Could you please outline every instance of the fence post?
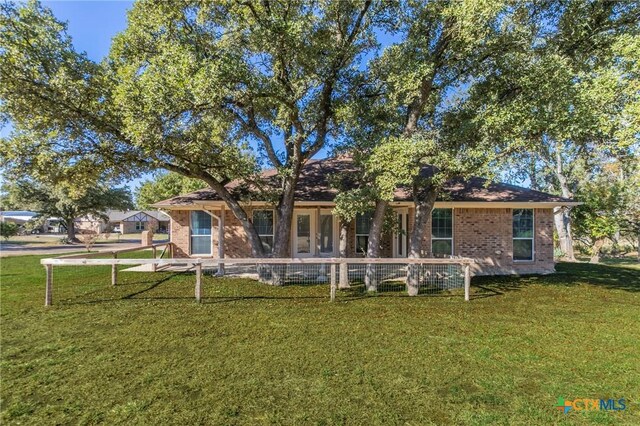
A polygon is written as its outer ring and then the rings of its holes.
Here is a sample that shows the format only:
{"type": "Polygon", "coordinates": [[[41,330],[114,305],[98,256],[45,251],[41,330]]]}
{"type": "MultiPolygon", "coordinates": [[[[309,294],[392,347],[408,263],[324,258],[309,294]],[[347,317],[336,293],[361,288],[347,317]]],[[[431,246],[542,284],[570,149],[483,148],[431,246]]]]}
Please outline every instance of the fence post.
{"type": "MultiPolygon", "coordinates": [[[[152,248],[152,255],[154,260],[156,259],[157,253],[157,249],[154,245],[152,248]]],[[[152,272],[156,272],[157,268],[157,264],[156,263],[152,263],[152,268],[151,266],[152,272]]]]}
{"type": "MultiPolygon", "coordinates": [[[[116,286],[117,284],[117,272],[118,274],[117,264],[114,262],[113,264],[112,262],[111,281],[113,286],[116,286]]],[[[113,251],[115,252],[112,252],[114,261],[116,259],[117,259],[117,252],[113,251]]]]}
{"type": "Polygon", "coordinates": [[[201,282],[202,274],[202,264],[200,263],[200,259],[198,259],[198,263],[196,265],[196,281],[195,292],[196,302],[200,303],[202,294],[201,282]]]}
{"type": "Polygon", "coordinates": [[[45,306],[52,306],[52,295],[53,273],[53,266],[54,265],[50,264],[45,265],[46,273],[46,278],[45,301],[45,306]]]}
{"type": "Polygon", "coordinates": [[[465,264],[464,269],[464,276],[465,296],[465,301],[469,301],[470,299],[470,279],[471,281],[470,272],[470,266],[469,264],[465,264]]]}
{"type": "Polygon", "coordinates": [[[335,263],[331,263],[330,268],[330,276],[331,274],[330,283],[330,299],[332,302],[335,301],[336,291],[336,265],[335,263]]]}

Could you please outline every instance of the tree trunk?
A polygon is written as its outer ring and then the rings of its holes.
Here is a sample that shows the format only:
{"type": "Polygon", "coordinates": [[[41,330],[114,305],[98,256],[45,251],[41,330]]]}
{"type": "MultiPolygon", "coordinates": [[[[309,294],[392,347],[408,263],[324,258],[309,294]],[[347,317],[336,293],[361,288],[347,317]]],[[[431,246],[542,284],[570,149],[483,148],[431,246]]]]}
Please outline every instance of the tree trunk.
{"type": "Polygon", "coordinates": [[[558,234],[560,248],[563,253],[564,260],[575,262],[575,255],[574,251],[571,224],[570,207],[556,207],[554,210],[554,220],[556,231],[558,234]]]}
{"type": "MultiPolygon", "coordinates": [[[[347,258],[348,229],[349,224],[341,220],[340,223],[339,248],[339,254],[340,258],[347,258]]],[[[350,288],[348,276],[348,266],[345,262],[340,264],[339,281],[338,288],[343,289],[350,288]]]]}
{"type": "MultiPolygon", "coordinates": [[[[221,183],[214,179],[207,176],[196,176],[207,182],[211,188],[221,197],[236,219],[238,219],[242,226],[246,236],[250,244],[252,257],[257,258],[261,258],[265,257],[265,253],[261,239],[247,213],[237,200],[229,192],[221,183]]],[[[267,265],[260,264],[256,266],[259,282],[270,282],[271,278],[271,271],[267,265]]]]}
{"type": "Polygon", "coordinates": [[[638,233],[637,256],[638,262],[640,262],[640,232],[638,233]]]}
{"type": "Polygon", "coordinates": [[[274,240],[273,257],[289,257],[290,245],[290,238],[293,214],[295,189],[297,181],[297,176],[299,172],[295,171],[293,176],[286,178],[283,185],[283,191],[276,210],[276,225],[274,233],[274,240]]]}
{"type": "Polygon", "coordinates": [[[72,219],[66,219],[65,222],[67,234],[67,239],[69,243],[78,241],[76,237],[74,218],[70,218],[72,219]]]}
{"type": "MultiPolygon", "coordinates": [[[[281,258],[290,257],[290,240],[294,203],[295,189],[300,171],[301,165],[300,161],[294,160],[293,171],[291,175],[284,178],[282,192],[276,211],[276,224],[274,232],[274,242],[273,253],[270,255],[275,258],[281,258]]],[[[285,284],[287,265],[283,264],[276,264],[271,266],[271,284],[278,286],[285,284]]]]}
{"type": "Polygon", "coordinates": [[[601,255],[601,251],[603,246],[605,242],[605,239],[601,238],[600,239],[596,239],[592,247],[592,255],[590,259],[589,263],[596,264],[600,263],[601,255]]]}
{"type": "Polygon", "coordinates": [[[240,204],[228,191],[221,183],[213,179],[208,178],[205,176],[194,176],[207,182],[211,188],[221,197],[236,219],[238,219],[242,226],[251,247],[252,257],[261,258],[265,256],[264,251],[260,237],[244,209],[240,204]]]}
{"type": "MultiPolygon", "coordinates": [[[[371,225],[369,230],[369,234],[367,250],[367,258],[380,258],[380,253],[381,239],[385,215],[386,210],[388,206],[388,202],[380,200],[377,200],[371,225]]],[[[378,283],[378,278],[376,272],[377,264],[367,264],[365,274],[365,286],[367,291],[372,292],[377,291],[378,283]]]]}
{"type": "MultiPolygon", "coordinates": [[[[561,207],[555,209],[555,223],[559,238],[560,246],[566,260],[575,262],[575,257],[573,245],[573,237],[571,231],[571,224],[570,207],[561,207]]],[[[564,168],[560,142],[556,143],[555,152],[555,159],[556,165],[555,170],[555,174],[558,181],[562,196],[570,199],[573,195],[569,188],[568,180],[564,172],[564,168]]]]}
{"type": "MultiPolygon", "coordinates": [[[[410,235],[408,258],[422,258],[422,245],[427,227],[437,195],[437,189],[430,184],[426,184],[423,188],[418,188],[414,183],[414,203],[415,207],[414,216],[414,225],[410,235]]],[[[421,266],[409,264],[407,270],[407,290],[409,295],[413,296],[417,295],[419,291],[421,266]]]]}

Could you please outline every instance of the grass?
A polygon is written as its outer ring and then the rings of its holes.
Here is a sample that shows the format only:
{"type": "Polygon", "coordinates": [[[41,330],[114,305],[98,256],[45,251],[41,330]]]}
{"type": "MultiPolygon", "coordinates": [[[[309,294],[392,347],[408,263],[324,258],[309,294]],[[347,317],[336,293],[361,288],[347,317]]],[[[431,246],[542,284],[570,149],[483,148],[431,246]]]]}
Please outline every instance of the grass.
{"type": "MultiPolygon", "coordinates": [[[[60,240],[66,235],[58,234],[30,234],[11,237],[9,240],[0,239],[0,248],[7,245],[16,245],[32,247],[37,247],[54,246],[63,245],[60,240]]],[[[141,237],[140,233],[130,234],[122,234],[119,239],[116,233],[110,235],[108,239],[103,237],[97,239],[96,243],[98,247],[104,243],[111,243],[128,242],[131,240],[136,240],[140,241],[141,237]]],[[[168,240],[168,234],[154,234],[153,239],[154,242],[160,242],[168,240]]],[[[82,245],[78,243],[77,245],[81,247],[82,245]]]]}
{"type": "Polygon", "coordinates": [[[0,248],[4,245],[10,245],[39,246],[56,245],[60,244],[60,240],[61,236],[41,236],[37,234],[30,234],[28,235],[13,236],[8,240],[4,239],[0,240],[0,248]]]}
{"type": "MultiPolygon", "coordinates": [[[[121,234],[119,238],[117,233],[111,233],[108,239],[102,237],[97,240],[98,243],[115,243],[120,241],[131,240],[141,240],[141,233],[135,233],[121,234]]],[[[159,233],[153,235],[153,241],[156,242],[165,241],[169,239],[168,234],[164,233],[159,233]]]]}
{"type": "Polygon", "coordinates": [[[329,303],[327,286],[275,288],[240,279],[204,277],[204,304],[193,303],[194,275],[185,274],[120,272],[121,285],[111,289],[109,267],[55,268],[54,307],[43,308],[43,271],[36,256],[1,259],[1,418],[3,424],[121,423],[134,424],[480,424],[492,425],[581,424],[640,424],[640,370],[637,357],[640,337],[640,268],[627,265],[560,264],[554,276],[475,278],[472,301],[465,304],[460,295],[424,297],[340,297],[336,303],[329,303]],[[564,415],[553,408],[558,398],[626,398],[627,410],[619,412],[574,412],[564,415]]]}

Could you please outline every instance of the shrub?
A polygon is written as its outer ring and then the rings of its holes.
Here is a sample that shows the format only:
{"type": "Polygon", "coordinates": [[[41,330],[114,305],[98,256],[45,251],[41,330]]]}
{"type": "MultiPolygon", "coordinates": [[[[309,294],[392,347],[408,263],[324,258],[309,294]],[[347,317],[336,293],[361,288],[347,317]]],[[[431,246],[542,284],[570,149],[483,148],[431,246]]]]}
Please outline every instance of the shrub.
{"type": "Polygon", "coordinates": [[[85,247],[88,253],[89,252],[90,252],[97,240],[99,236],[100,235],[96,232],[88,230],[84,230],[78,237],[80,241],[85,247]]]}
{"type": "Polygon", "coordinates": [[[6,240],[4,241],[7,241],[12,237],[18,234],[18,227],[19,226],[14,223],[10,222],[0,222],[0,236],[6,240]]]}

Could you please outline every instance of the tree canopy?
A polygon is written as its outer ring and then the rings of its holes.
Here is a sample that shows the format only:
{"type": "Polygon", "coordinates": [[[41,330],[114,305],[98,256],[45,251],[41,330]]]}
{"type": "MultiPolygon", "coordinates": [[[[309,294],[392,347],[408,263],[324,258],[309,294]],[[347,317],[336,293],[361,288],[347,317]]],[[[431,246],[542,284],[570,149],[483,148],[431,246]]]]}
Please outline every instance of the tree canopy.
{"type": "Polygon", "coordinates": [[[268,255],[241,201],[224,186],[234,179],[253,186],[266,200],[275,200],[274,257],[288,254],[295,187],[304,163],[325,148],[352,151],[361,167],[362,190],[341,196],[336,212],[346,218],[365,205],[375,206],[369,255],[376,256],[376,240],[394,187],[405,186],[415,198],[414,232],[410,237],[411,256],[422,256],[422,241],[433,204],[447,179],[473,174],[496,175],[506,158],[524,167],[552,164],[558,169],[557,157],[605,148],[614,157],[625,153],[635,155],[640,116],[638,65],[640,8],[637,2],[591,2],[431,1],[427,2],[332,0],[291,2],[211,1],[162,2],[143,0],[133,4],[126,29],[114,39],[109,56],[99,63],[76,51],[64,25],[36,0],[20,5],[8,2],[0,4],[0,111],[4,120],[10,120],[15,130],[3,144],[3,163],[33,176],[46,171],[52,162],[66,165],[55,179],[86,178],[92,170],[111,181],[161,169],[204,182],[220,196],[243,226],[255,256],[268,255]],[[279,187],[262,185],[260,171],[265,167],[275,167],[279,187]],[[432,173],[419,172],[430,165],[432,173]]]}
{"type": "Polygon", "coordinates": [[[166,173],[156,174],[153,179],[142,182],[135,192],[135,200],[137,208],[142,209],[148,209],[151,204],[176,196],[198,190],[203,188],[207,185],[200,180],[185,177],[176,173],[170,172],[166,173]]]}
{"type": "MultiPolygon", "coordinates": [[[[4,115],[12,120],[17,133],[36,132],[62,156],[94,156],[103,160],[109,170],[126,176],[134,170],[164,169],[204,181],[220,195],[244,227],[255,255],[263,255],[262,244],[243,207],[224,187],[232,179],[253,180],[263,163],[276,167],[281,180],[276,211],[278,217],[274,252],[282,256],[288,247],[294,188],[303,164],[338,134],[337,110],[353,96],[355,81],[354,61],[375,45],[372,29],[373,18],[382,12],[369,2],[339,0],[318,2],[168,2],[138,1],[130,12],[128,28],[114,40],[110,57],[98,64],[74,50],[66,29],[48,9],[33,1],[20,7],[8,2],[1,6],[0,96],[4,115]],[[55,141],[47,137],[54,132],[55,141]]],[[[19,151],[28,158],[31,146],[19,151]]]]}
{"type": "Polygon", "coordinates": [[[33,211],[40,217],[54,217],[59,218],[66,228],[68,240],[72,241],[76,240],[74,220],[81,217],[90,216],[106,220],[105,212],[110,209],[125,210],[134,208],[129,190],[125,188],[111,188],[102,184],[96,183],[83,189],[58,183],[54,184],[24,179],[15,181],[6,183],[2,189],[5,193],[8,204],[33,211]]]}

